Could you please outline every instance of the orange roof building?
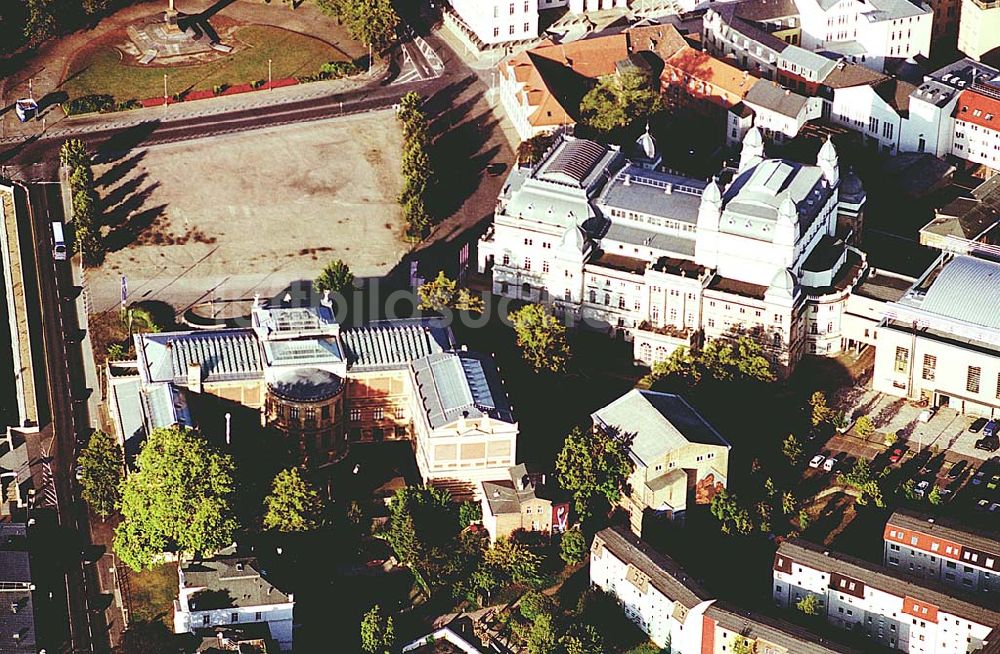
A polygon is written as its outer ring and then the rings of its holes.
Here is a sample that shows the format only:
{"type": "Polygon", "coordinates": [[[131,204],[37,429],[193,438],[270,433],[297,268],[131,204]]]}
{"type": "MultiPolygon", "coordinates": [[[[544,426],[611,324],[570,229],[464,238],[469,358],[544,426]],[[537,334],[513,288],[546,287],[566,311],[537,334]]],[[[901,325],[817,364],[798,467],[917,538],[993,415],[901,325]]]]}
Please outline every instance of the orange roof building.
{"type": "Polygon", "coordinates": [[[714,105],[726,110],[743,100],[758,78],[702,51],[686,46],[665,60],[660,80],[669,105],[676,106],[694,101],[714,105]]]}
{"type": "Polygon", "coordinates": [[[544,132],[574,125],[577,121],[577,112],[580,101],[591,85],[591,81],[616,72],[621,63],[629,60],[628,40],[624,33],[560,44],[547,42],[531,50],[520,53],[501,64],[499,90],[502,102],[522,141],[544,132]]]}
{"type": "Polygon", "coordinates": [[[993,170],[1000,170],[1000,92],[994,98],[974,90],[966,89],[961,92],[957,100],[954,111],[955,127],[952,149],[952,154],[973,163],[984,165],[993,170]]]}

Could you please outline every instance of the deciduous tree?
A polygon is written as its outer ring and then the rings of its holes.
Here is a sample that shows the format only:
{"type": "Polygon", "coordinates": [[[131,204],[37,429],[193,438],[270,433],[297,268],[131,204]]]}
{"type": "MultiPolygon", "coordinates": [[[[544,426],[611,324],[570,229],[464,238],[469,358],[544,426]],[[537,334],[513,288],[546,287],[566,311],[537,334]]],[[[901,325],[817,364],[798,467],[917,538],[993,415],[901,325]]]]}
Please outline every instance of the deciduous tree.
{"type": "Polygon", "coordinates": [[[136,459],[136,470],[126,478],[122,486],[121,509],[123,520],[115,531],[114,550],[120,559],[136,571],[152,565],[157,556],[168,550],[175,550],[185,556],[212,553],[231,543],[237,524],[232,508],[234,466],[231,457],[212,448],[201,435],[177,426],[152,430],[136,459]]]}
{"type": "Polygon", "coordinates": [[[559,643],[561,649],[564,654],[603,654],[607,651],[603,638],[593,625],[576,623],[571,625],[567,633],[560,638],[559,643]]]}
{"type": "Polygon", "coordinates": [[[644,120],[663,108],[659,95],[648,75],[635,71],[628,71],[609,75],[601,79],[596,86],[585,95],[580,104],[580,111],[585,123],[596,130],[607,132],[626,127],[634,121],[644,120]]]}
{"type": "Polygon", "coordinates": [[[802,443],[796,438],[794,434],[789,434],[784,440],[782,444],[782,453],[787,459],[790,465],[794,466],[798,465],[803,453],[802,443]]]}
{"type": "Polygon", "coordinates": [[[713,498],[710,509],[712,514],[720,521],[721,531],[728,534],[734,533],[742,535],[749,535],[753,530],[753,523],[748,510],[739,504],[738,499],[735,494],[731,494],[727,489],[721,489],[713,498]]]}
{"type": "Polygon", "coordinates": [[[123,454],[116,438],[98,429],[90,437],[78,460],[80,467],[80,481],[82,489],[82,496],[94,512],[105,518],[115,509],[120,499],[120,487],[122,480],[123,454]]]}
{"type": "Polygon", "coordinates": [[[24,28],[24,36],[30,44],[36,45],[53,36],[57,33],[58,27],[55,11],[55,3],[51,0],[27,0],[27,16],[24,28]]]}
{"type": "Polygon", "coordinates": [[[80,167],[85,166],[89,167],[91,155],[83,141],[79,139],[67,139],[60,148],[60,161],[61,165],[66,166],[71,172],[80,167]]]}
{"type": "Polygon", "coordinates": [[[527,646],[529,654],[551,654],[556,651],[557,643],[557,634],[555,620],[552,614],[548,613],[542,613],[535,618],[530,629],[527,640],[527,646]]]}
{"type": "Polygon", "coordinates": [[[863,415],[855,422],[855,431],[859,437],[866,440],[874,433],[875,429],[872,419],[867,415],[863,415]]]}
{"type": "Polygon", "coordinates": [[[362,649],[369,654],[390,654],[395,646],[395,636],[392,616],[383,616],[380,606],[376,604],[365,613],[360,626],[362,649]]]}
{"type": "Polygon", "coordinates": [[[523,164],[532,165],[537,163],[555,140],[555,134],[543,133],[534,136],[520,143],[517,149],[517,161],[523,164]]]}
{"type": "Polygon", "coordinates": [[[796,608],[803,613],[807,615],[814,616],[819,614],[821,606],[820,598],[813,593],[809,593],[796,603],[796,608]]]}
{"type": "Polygon", "coordinates": [[[622,488],[632,471],[632,464],[628,456],[628,446],[623,438],[607,434],[602,430],[575,428],[567,437],[556,461],[560,487],[573,494],[575,510],[581,519],[589,517],[595,498],[602,497],[611,505],[618,501],[622,488]]]}
{"type": "Polygon", "coordinates": [[[797,501],[792,491],[786,491],[782,493],[782,510],[783,514],[788,515],[794,513],[797,505],[797,501]]]}
{"type": "Polygon", "coordinates": [[[301,477],[297,468],[289,468],[279,472],[274,479],[271,492],[264,500],[265,510],[263,525],[265,529],[283,532],[298,532],[312,530],[319,526],[323,505],[318,493],[306,480],[301,477]]]}
{"type": "Polygon", "coordinates": [[[811,411],[811,422],[814,427],[817,427],[824,423],[829,421],[832,417],[832,413],[828,405],[825,394],[821,391],[816,391],[810,396],[809,404],[811,411]]]}
{"type": "Polygon", "coordinates": [[[556,373],[564,371],[570,355],[565,326],[545,306],[538,304],[529,304],[509,314],[508,319],[513,325],[517,338],[517,344],[521,349],[523,357],[536,372],[546,370],[556,373]]]}
{"type": "Polygon", "coordinates": [[[575,528],[567,531],[562,535],[560,545],[560,556],[567,564],[574,565],[584,560],[588,554],[588,548],[586,538],[579,528],[575,528]]]}
{"type": "Polygon", "coordinates": [[[857,503],[861,505],[867,505],[869,501],[873,501],[878,508],[884,508],[885,504],[879,480],[885,476],[885,471],[879,475],[874,474],[867,459],[859,458],[848,474],[838,474],[838,482],[856,488],[860,493],[857,503]]]}
{"type": "Polygon", "coordinates": [[[466,289],[457,288],[457,283],[445,276],[444,272],[440,271],[435,279],[424,283],[418,288],[419,306],[421,310],[441,311],[448,309],[463,311],[482,312],[484,304],[482,298],[473,295],[466,289]]]}

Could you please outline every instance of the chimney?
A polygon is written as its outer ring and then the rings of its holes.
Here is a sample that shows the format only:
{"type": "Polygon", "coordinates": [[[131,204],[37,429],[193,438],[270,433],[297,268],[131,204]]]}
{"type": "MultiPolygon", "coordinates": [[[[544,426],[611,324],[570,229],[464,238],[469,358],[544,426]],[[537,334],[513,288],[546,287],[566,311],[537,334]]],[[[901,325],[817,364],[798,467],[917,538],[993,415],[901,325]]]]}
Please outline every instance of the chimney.
{"type": "Polygon", "coordinates": [[[486,433],[492,433],[492,427],[490,415],[488,413],[484,413],[483,417],[480,423],[480,430],[486,433]]]}
{"type": "Polygon", "coordinates": [[[457,429],[459,433],[464,433],[467,429],[467,422],[468,412],[464,410],[462,414],[458,420],[457,429]]]}
{"type": "Polygon", "coordinates": [[[187,377],[187,386],[190,392],[197,393],[201,393],[202,389],[202,378],[201,365],[196,363],[188,364],[187,377]]]}

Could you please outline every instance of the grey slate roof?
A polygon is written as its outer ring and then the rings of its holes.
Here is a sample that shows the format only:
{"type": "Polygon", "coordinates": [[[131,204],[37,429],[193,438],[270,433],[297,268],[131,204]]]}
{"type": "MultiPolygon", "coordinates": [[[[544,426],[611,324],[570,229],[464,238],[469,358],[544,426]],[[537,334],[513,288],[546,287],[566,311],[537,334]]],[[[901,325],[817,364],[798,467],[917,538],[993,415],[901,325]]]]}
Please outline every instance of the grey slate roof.
{"type": "Polygon", "coordinates": [[[796,118],[807,103],[807,98],[782,87],[772,81],[761,79],[752,86],[745,97],[744,102],[751,107],[755,106],[764,108],[787,117],[796,118]]]}
{"type": "Polygon", "coordinates": [[[786,197],[791,199],[797,207],[801,232],[805,233],[824,205],[832,189],[821,187],[822,173],[819,167],[787,160],[767,159],[737,176],[724,193],[724,209],[719,231],[770,241],[773,236],[770,226],[777,221],[778,209],[786,197]]]}
{"type": "Polygon", "coordinates": [[[671,451],[691,443],[699,443],[729,447],[729,443],[696,411],[680,395],[634,389],[592,414],[594,423],[611,429],[617,429],[619,433],[633,436],[630,452],[643,465],[649,466],[658,458],[671,451]]]}
{"type": "Polygon", "coordinates": [[[968,323],[993,329],[1000,329],[1000,313],[997,309],[1000,305],[1000,263],[963,255],[957,257],[945,265],[931,285],[919,306],[925,311],[968,323]]]}
{"type": "MultiPolygon", "coordinates": [[[[779,54],[789,47],[788,43],[758,26],[755,21],[764,19],[760,18],[744,18],[741,14],[741,6],[746,3],[734,2],[716,3],[709,8],[719,14],[723,21],[735,31],[753,41],[779,54]]],[[[758,15],[756,11],[749,15],[758,15]]]]}
{"type": "Polygon", "coordinates": [[[714,620],[722,627],[734,635],[739,634],[749,639],[759,639],[783,648],[788,652],[796,654],[853,654],[861,651],[840,644],[827,641],[811,632],[791,623],[742,609],[724,602],[716,601],[706,611],[705,616],[714,620]]]}
{"type": "Polygon", "coordinates": [[[32,580],[30,560],[26,545],[26,526],[22,523],[0,523],[0,583],[3,587],[0,597],[2,604],[0,612],[0,654],[33,654],[37,653],[35,623],[33,602],[30,586],[32,580]],[[12,604],[17,606],[16,612],[12,610],[12,604]],[[17,641],[13,638],[17,633],[17,641]]]}
{"type": "Polygon", "coordinates": [[[821,81],[836,67],[837,62],[829,58],[801,47],[796,46],[792,46],[785,49],[781,56],[783,60],[795,64],[801,68],[808,70],[815,71],[818,76],[817,80],[821,81]]]}
{"type": "Polygon", "coordinates": [[[944,539],[984,552],[1000,555],[1000,529],[989,529],[987,523],[980,526],[971,526],[946,517],[931,516],[909,509],[898,509],[890,517],[886,524],[909,530],[918,531],[928,535],[944,539]]]}
{"type": "Polygon", "coordinates": [[[607,528],[597,533],[592,548],[592,552],[600,544],[620,561],[634,566],[649,578],[649,583],[667,598],[691,609],[699,604],[712,598],[700,584],[688,575],[684,569],[672,559],[658,552],[637,537],[625,527],[619,525],[607,528]]]}
{"type": "Polygon", "coordinates": [[[367,325],[342,332],[342,337],[350,369],[367,370],[398,369],[405,368],[415,361],[431,354],[442,352],[453,347],[454,341],[450,328],[437,318],[377,321],[367,325]]]}
{"type": "Polygon", "coordinates": [[[201,597],[196,593],[189,602],[189,606],[192,611],[200,611],[221,608],[263,606],[290,603],[289,596],[271,585],[259,572],[256,560],[251,557],[224,556],[207,560],[188,563],[182,569],[184,588],[203,588],[209,592],[201,597]]]}
{"type": "Polygon", "coordinates": [[[960,617],[986,626],[995,627],[1000,624],[1000,603],[991,597],[967,595],[947,586],[921,579],[910,580],[899,576],[895,571],[891,571],[863,560],[827,550],[820,546],[800,539],[783,541],[778,547],[777,554],[789,558],[795,563],[828,573],[835,572],[862,581],[867,585],[901,598],[910,597],[936,605],[939,609],[960,617]]]}
{"type": "Polygon", "coordinates": [[[207,332],[172,332],[153,334],[136,334],[135,340],[140,372],[148,382],[160,382],[171,381],[186,386],[189,364],[201,364],[202,381],[209,382],[260,378],[264,369],[259,341],[253,331],[248,329],[225,329],[207,332]]]}
{"type": "Polygon", "coordinates": [[[705,181],[666,173],[644,170],[636,166],[630,165],[618,172],[606,186],[598,198],[596,203],[606,215],[611,208],[637,212],[692,223],[696,222],[701,195],[707,185],[705,181]]]}
{"type": "Polygon", "coordinates": [[[193,427],[194,424],[189,412],[185,396],[173,383],[160,383],[150,385],[143,389],[142,394],[143,408],[148,421],[148,428],[153,429],[167,427],[177,424],[193,427]]]}
{"type": "Polygon", "coordinates": [[[495,363],[488,355],[464,351],[436,353],[413,362],[412,367],[415,381],[422,405],[432,430],[450,424],[462,417],[476,419],[486,415],[507,423],[514,423],[514,416],[495,363]]]}
{"type": "Polygon", "coordinates": [[[537,498],[535,485],[529,479],[524,489],[520,489],[521,482],[529,477],[526,466],[521,463],[509,469],[510,478],[505,480],[482,481],[483,494],[493,515],[512,514],[519,514],[523,503],[537,498]]]}

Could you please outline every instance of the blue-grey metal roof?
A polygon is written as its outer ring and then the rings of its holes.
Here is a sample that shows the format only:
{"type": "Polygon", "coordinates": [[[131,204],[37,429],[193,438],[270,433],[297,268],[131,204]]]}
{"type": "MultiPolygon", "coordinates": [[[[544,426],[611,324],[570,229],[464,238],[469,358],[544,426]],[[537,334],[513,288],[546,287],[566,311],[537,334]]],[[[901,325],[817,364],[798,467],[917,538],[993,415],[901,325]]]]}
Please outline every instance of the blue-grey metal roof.
{"type": "Polygon", "coordinates": [[[546,181],[582,188],[589,187],[618,154],[606,145],[592,141],[563,135],[536,169],[533,176],[546,181]]]}
{"type": "Polygon", "coordinates": [[[746,105],[766,109],[790,118],[797,118],[808,102],[807,98],[782,87],[771,81],[761,79],[754,83],[743,100],[746,105]]]}
{"type": "Polygon", "coordinates": [[[109,405],[118,425],[122,432],[120,436],[126,442],[135,437],[141,437],[145,435],[144,411],[141,396],[141,379],[137,376],[132,377],[112,379],[109,384],[110,398],[109,405]]]}
{"type": "Polygon", "coordinates": [[[461,418],[480,418],[486,415],[508,423],[514,423],[512,410],[493,359],[486,355],[470,352],[442,352],[420,359],[412,364],[417,387],[431,428],[435,429],[452,423],[461,418]]]}
{"type": "Polygon", "coordinates": [[[596,202],[606,216],[610,216],[610,208],[636,212],[695,224],[702,194],[707,184],[706,181],[659,172],[646,170],[630,165],[623,169],[608,183],[596,202]]]}
{"type": "Polygon", "coordinates": [[[610,404],[592,414],[595,423],[614,430],[619,434],[631,436],[630,454],[645,466],[652,465],[655,460],[689,443],[697,443],[729,447],[729,443],[695,410],[680,395],[633,389],[610,404]]]}
{"type": "Polygon", "coordinates": [[[192,364],[199,364],[204,382],[229,381],[260,378],[263,372],[263,364],[260,343],[254,332],[249,329],[226,329],[207,332],[174,332],[136,335],[136,348],[139,356],[140,372],[144,370],[149,382],[173,381],[186,386],[188,367],[192,364]]]}
{"type": "Polygon", "coordinates": [[[946,264],[928,289],[920,306],[925,311],[968,323],[993,329],[1000,329],[1000,264],[989,260],[963,255],[946,264]]]}
{"type": "Polygon", "coordinates": [[[187,404],[185,396],[173,383],[157,383],[145,387],[142,393],[144,409],[150,430],[168,427],[178,424],[190,427],[194,426],[187,404]]]}
{"type": "Polygon", "coordinates": [[[397,369],[406,367],[415,360],[450,349],[454,344],[452,333],[442,320],[435,318],[380,321],[341,332],[350,368],[359,370],[374,369],[397,369]]]}
{"type": "Polygon", "coordinates": [[[738,175],[723,195],[724,211],[720,226],[720,231],[768,241],[773,237],[773,224],[777,222],[779,208],[786,198],[791,199],[797,210],[801,232],[805,233],[825,205],[834,189],[825,183],[821,169],[817,166],[779,159],[767,159],[738,175]]]}

